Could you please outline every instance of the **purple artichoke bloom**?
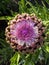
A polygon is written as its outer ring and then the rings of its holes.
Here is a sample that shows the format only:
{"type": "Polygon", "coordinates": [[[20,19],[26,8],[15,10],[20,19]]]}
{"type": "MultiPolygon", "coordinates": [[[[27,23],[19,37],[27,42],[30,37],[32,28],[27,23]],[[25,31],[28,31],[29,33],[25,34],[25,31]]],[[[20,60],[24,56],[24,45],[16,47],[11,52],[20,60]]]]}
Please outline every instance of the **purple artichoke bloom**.
{"type": "Polygon", "coordinates": [[[43,33],[44,35],[44,28],[43,24],[40,19],[39,19],[34,15],[36,14],[32,14],[30,15],[26,13],[22,13],[24,14],[18,14],[17,17],[16,15],[14,19],[9,22],[7,27],[6,28],[5,33],[7,42],[11,44],[9,45],[16,50],[23,52],[30,53],[30,52],[34,52],[34,50],[41,46],[43,44],[44,38],[43,33]]]}

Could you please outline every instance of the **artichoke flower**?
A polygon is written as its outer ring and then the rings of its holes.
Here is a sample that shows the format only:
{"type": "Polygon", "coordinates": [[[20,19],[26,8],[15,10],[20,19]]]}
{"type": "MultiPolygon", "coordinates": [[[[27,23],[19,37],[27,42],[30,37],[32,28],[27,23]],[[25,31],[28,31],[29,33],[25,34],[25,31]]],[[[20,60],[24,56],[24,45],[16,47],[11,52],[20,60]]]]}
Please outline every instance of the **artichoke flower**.
{"type": "Polygon", "coordinates": [[[38,18],[35,14],[31,14],[23,13],[24,14],[19,14],[15,16],[13,20],[9,21],[7,28],[6,26],[5,34],[7,42],[9,43],[11,47],[17,51],[28,53],[32,53],[33,52],[38,48],[43,45],[44,40],[44,36],[43,36],[45,28],[44,30],[44,26],[40,18],[39,20],[38,18]]]}

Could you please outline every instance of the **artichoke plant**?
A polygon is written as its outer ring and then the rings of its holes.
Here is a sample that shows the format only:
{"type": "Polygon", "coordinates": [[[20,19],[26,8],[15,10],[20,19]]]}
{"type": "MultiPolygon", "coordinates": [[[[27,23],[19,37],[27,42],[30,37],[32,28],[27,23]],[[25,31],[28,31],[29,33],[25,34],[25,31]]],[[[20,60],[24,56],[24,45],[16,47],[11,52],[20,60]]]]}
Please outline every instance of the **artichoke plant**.
{"type": "Polygon", "coordinates": [[[44,26],[41,20],[42,19],[40,19],[33,13],[34,14],[23,13],[21,14],[19,14],[15,16],[13,20],[9,21],[8,26],[6,28],[5,33],[7,42],[11,44],[9,45],[17,51],[19,51],[25,53],[32,53],[33,52],[38,48],[43,45],[44,39],[44,30],[45,32],[44,26]]]}

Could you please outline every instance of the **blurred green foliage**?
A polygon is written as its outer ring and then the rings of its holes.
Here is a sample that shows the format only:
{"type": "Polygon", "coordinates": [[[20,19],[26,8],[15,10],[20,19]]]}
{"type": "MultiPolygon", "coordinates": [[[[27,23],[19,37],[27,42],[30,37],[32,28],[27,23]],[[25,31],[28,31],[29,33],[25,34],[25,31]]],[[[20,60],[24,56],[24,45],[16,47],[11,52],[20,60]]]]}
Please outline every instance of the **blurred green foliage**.
{"type": "Polygon", "coordinates": [[[7,14],[8,16],[9,12],[11,16],[11,11],[10,11],[8,7],[7,9],[7,4],[11,3],[10,2],[10,0],[0,0],[0,6],[1,4],[0,9],[0,15],[6,15],[7,14]]]}
{"type": "Polygon", "coordinates": [[[0,0],[0,16],[12,16],[15,11],[18,11],[18,5],[13,1],[15,0],[0,0]]]}
{"type": "MultiPolygon", "coordinates": [[[[47,8],[46,4],[45,6],[45,1],[49,6],[49,0],[40,0],[42,4],[41,6],[38,2],[38,0],[34,0],[32,1],[36,3],[37,4],[33,4],[27,0],[20,0],[17,2],[16,0],[12,0],[12,3],[11,0],[0,0],[0,21],[1,21],[2,19],[4,22],[2,25],[1,22],[0,23],[0,65],[49,65],[49,8],[47,8]],[[17,52],[14,53],[13,49],[10,48],[9,43],[8,45],[5,39],[5,29],[7,25],[7,22],[12,19],[13,19],[14,16],[19,13],[24,13],[25,12],[31,14],[31,13],[35,13],[38,17],[42,19],[44,26],[45,24],[45,30],[46,28],[45,33],[45,37],[46,35],[44,45],[38,49],[37,49],[35,53],[31,54],[25,54],[17,52]],[[4,27],[3,24],[5,23],[6,23],[4,27]],[[14,4],[10,4],[13,3],[14,2],[14,4]],[[16,6],[17,4],[18,6],[19,7],[16,6]],[[17,8],[18,10],[19,11],[16,10],[17,8]],[[16,2],[18,3],[15,3],[16,2]]],[[[29,0],[31,1],[33,0],[29,0]]]]}

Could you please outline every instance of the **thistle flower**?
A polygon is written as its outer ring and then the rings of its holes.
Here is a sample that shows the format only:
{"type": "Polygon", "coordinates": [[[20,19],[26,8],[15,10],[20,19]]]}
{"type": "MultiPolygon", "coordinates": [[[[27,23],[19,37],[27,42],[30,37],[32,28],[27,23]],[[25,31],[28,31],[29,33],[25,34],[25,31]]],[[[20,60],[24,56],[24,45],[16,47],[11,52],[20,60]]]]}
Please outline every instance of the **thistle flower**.
{"type": "Polygon", "coordinates": [[[36,15],[35,17],[35,14],[30,14],[32,15],[25,13],[21,14],[19,14],[16,16],[15,17],[13,20],[9,21],[8,26],[6,28],[5,33],[7,42],[11,44],[9,45],[16,50],[23,52],[30,53],[30,52],[34,52],[36,48],[37,49],[38,48],[43,44],[44,38],[43,33],[44,35],[44,27],[42,22],[40,18],[39,20],[36,15]]]}

